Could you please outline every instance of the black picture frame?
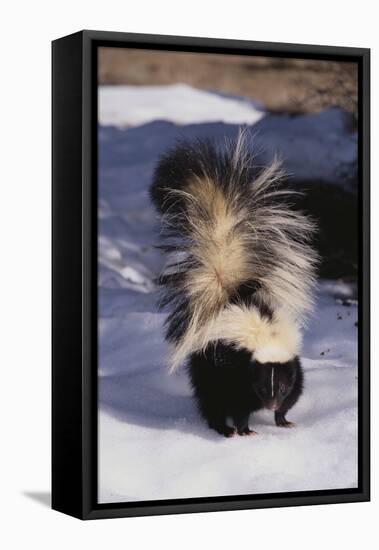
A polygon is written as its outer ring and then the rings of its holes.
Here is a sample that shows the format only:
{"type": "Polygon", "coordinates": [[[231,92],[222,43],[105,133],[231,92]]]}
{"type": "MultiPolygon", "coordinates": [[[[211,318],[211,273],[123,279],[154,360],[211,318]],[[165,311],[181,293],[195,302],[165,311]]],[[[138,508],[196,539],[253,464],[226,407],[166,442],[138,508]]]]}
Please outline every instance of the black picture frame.
{"type": "Polygon", "coordinates": [[[52,45],[52,116],[53,193],[52,204],[53,216],[52,375],[52,508],[81,519],[111,518],[116,517],[307,505],[365,501],[370,500],[370,392],[369,327],[370,305],[369,225],[370,131],[370,49],[166,36],[93,31],[82,31],[54,41],[52,45]],[[289,493],[166,500],[112,504],[97,504],[97,165],[97,50],[99,46],[142,48],[164,50],[354,61],[358,63],[359,77],[359,98],[358,135],[360,188],[359,195],[359,324],[359,430],[358,447],[359,483],[356,489],[308,491],[289,493]]]}

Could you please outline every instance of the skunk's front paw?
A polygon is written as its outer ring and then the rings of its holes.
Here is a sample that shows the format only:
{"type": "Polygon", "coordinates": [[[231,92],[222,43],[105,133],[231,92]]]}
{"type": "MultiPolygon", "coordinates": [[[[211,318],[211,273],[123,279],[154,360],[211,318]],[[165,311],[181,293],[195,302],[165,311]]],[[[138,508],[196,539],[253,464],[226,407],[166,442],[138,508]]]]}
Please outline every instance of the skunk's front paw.
{"type": "Polygon", "coordinates": [[[218,425],[210,424],[209,427],[214,430],[221,435],[222,435],[229,438],[230,437],[234,437],[232,436],[236,435],[237,431],[235,427],[231,427],[227,425],[218,425]]]}
{"type": "Polygon", "coordinates": [[[275,416],[275,421],[277,426],[280,427],[288,428],[292,428],[296,426],[296,424],[287,420],[286,419],[283,413],[277,413],[276,411],[275,416]]]}
{"type": "Polygon", "coordinates": [[[225,426],[221,431],[220,429],[220,433],[226,437],[230,438],[231,437],[235,436],[237,432],[235,428],[233,427],[225,426]]]}
{"type": "Polygon", "coordinates": [[[249,427],[246,427],[241,430],[238,430],[238,434],[241,436],[252,436],[257,435],[257,431],[256,433],[255,431],[250,429],[249,427]]]}

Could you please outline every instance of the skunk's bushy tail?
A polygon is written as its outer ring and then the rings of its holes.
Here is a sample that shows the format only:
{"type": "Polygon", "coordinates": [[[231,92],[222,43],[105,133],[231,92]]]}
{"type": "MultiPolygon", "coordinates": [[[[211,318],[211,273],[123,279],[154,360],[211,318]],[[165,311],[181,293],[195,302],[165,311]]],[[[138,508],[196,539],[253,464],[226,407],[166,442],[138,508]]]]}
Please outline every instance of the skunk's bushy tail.
{"type": "Polygon", "coordinates": [[[314,269],[317,258],[309,243],[314,229],[314,223],[302,213],[293,209],[288,201],[292,193],[281,185],[283,174],[277,159],[264,169],[256,167],[243,132],[236,141],[220,148],[208,141],[183,142],[164,156],[157,167],[151,189],[151,198],[162,216],[164,241],[161,247],[168,255],[167,265],[159,280],[164,289],[163,306],[170,304],[172,309],[167,321],[167,338],[174,344],[173,369],[191,352],[205,347],[211,338],[216,320],[231,304],[237,304],[249,295],[259,307],[272,312],[283,310],[301,325],[312,305],[312,287],[314,283],[314,269]]]}

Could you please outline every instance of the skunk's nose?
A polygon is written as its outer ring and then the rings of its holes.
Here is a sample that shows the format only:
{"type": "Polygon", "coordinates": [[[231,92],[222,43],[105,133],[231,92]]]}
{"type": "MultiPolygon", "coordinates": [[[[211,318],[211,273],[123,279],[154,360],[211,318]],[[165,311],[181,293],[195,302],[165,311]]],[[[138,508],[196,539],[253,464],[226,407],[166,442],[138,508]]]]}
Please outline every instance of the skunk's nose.
{"type": "Polygon", "coordinates": [[[268,401],[266,405],[266,408],[272,411],[274,411],[278,410],[279,406],[276,399],[271,399],[273,400],[268,401]]]}

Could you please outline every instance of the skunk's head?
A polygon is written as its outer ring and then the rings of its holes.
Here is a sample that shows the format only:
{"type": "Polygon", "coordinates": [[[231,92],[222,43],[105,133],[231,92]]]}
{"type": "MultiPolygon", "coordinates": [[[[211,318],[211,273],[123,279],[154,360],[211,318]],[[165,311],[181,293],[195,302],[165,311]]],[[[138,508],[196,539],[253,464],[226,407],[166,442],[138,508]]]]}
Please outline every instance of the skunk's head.
{"type": "Polygon", "coordinates": [[[252,382],[254,391],[261,401],[264,408],[274,411],[278,410],[281,406],[286,398],[291,392],[294,387],[300,369],[300,365],[298,357],[294,357],[293,359],[284,363],[260,363],[255,360],[252,372],[253,381],[252,382]]]}

